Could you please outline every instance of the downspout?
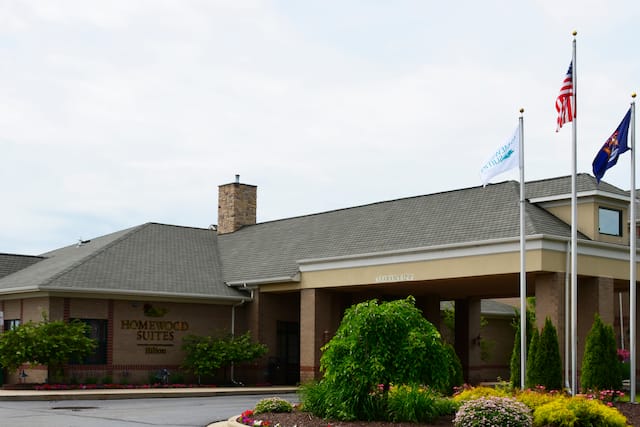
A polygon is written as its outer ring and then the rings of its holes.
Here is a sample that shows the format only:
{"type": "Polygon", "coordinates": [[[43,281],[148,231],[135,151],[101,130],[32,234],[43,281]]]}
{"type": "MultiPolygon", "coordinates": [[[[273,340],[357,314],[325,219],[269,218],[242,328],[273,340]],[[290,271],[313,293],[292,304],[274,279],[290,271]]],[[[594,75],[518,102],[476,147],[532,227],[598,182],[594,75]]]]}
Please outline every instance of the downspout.
{"type": "MultiPolygon", "coordinates": [[[[243,299],[238,303],[232,305],[231,316],[231,336],[235,338],[235,319],[236,307],[242,306],[247,301],[243,299]]],[[[236,382],[234,376],[234,364],[232,361],[230,368],[230,379],[232,384],[237,385],[243,385],[236,382]]],[[[253,301],[254,295],[254,290],[250,288],[250,300],[253,301]]],[[[247,283],[243,284],[243,288],[247,288],[246,284],[247,283]]]]}

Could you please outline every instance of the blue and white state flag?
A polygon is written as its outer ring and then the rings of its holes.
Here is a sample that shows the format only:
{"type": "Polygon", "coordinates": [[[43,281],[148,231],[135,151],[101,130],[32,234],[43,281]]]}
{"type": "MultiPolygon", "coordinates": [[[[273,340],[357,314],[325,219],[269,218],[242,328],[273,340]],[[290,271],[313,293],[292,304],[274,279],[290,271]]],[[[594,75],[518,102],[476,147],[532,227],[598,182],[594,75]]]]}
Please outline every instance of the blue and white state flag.
{"type": "Polygon", "coordinates": [[[480,170],[480,176],[483,186],[486,186],[491,178],[499,174],[510,170],[519,166],[520,134],[519,127],[517,127],[510,138],[503,144],[497,148],[483,164],[480,170]]]}

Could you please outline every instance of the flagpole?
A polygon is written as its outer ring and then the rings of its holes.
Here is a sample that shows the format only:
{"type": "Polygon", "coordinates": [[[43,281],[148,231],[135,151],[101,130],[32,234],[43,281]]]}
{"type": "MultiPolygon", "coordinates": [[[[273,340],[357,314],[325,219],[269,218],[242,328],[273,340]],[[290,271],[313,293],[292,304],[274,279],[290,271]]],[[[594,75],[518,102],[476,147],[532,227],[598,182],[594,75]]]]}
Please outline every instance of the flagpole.
{"type": "Polygon", "coordinates": [[[630,138],[631,143],[630,190],[630,229],[629,233],[630,243],[630,338],[630,402],[635,403],[636,393],[636,270],[636,241],[637,237],[636,226],[636,195],[635,172],[636,151],[635,150],[635,100],[636,94],[632,93],[631,109],[630,138]]]}
{"type": "Polygon", "coordinates": [[[573,92],[573,106],[572,135],[571,158],[572,165],[571,176],[571,249],[571,353],[572,361],[571,365],[572,371],[571,392],[574,397],[577,393],[577,204],[576,175],[577,163],[576,159],[577,147],[577,74],[576,51],[576,39],[577,31],[573,31],[572,56],[572,62],[573,72],[572,76],[573,92]]]}
{"type": "Polygon", "coordinates": [[[520,350],[521,360],[520,379],[521,389],[524,390],[525,386],[525,380],[527,352],[527,346],[526,297],[526,278],[525,247],[525,191],[524,168],[524,150],[523,109],[521,107],[519,121],[519,162],[520,184],[520,350]]]}

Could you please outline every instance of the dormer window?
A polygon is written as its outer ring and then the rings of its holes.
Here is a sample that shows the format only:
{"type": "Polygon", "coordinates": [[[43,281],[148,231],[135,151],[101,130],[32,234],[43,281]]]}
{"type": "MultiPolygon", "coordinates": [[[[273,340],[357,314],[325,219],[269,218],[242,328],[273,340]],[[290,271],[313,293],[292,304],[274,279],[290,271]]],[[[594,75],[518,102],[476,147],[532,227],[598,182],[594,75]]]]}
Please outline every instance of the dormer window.
{"type": "Polygon", "coordinates": [[[622,236],[622,211],[613,209],[600,207],[599,209],[598,228],[599,233],[602,234],[614,236],[622,236]]]}

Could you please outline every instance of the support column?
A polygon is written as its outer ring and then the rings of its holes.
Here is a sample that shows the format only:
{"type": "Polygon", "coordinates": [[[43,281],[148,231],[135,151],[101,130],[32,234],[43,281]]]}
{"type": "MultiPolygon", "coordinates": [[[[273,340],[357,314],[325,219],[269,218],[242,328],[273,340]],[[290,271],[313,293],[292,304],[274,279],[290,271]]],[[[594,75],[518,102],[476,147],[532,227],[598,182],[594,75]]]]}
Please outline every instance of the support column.
{"type": "Polygon", "coordinates": [[[424,317],[431,323],[436,326],[436,328],[440,329],[441,318],[440,307],[440,298],[436,295],[429,295],[429,296],[416,299],[416,307],[422,311],[424,317]]]}
{"type": "Polygon", "coordinates": [[[579,280],[578,305],[578,353],[577,357],[578,365],[580,366],[583,358],[586,341],[586,337],[593,325],[595,313],[598,313],[603,323],[613,327],[615,315],[614,292],[614,284],[612,278],[598,277],[579,280]]]}
{"type": "Polygon", "coordinates": [[[333,335],[335,331],[332,325],[335,321],[332,322],[332,311],[330,301],[330,294],[325,291],[314,289],[302,289],[300,299],[300,381],[303,382],[320,377],[320,359],[321,353],[320,349],[333,335]]]}
{"type": "Polygon", "coordinates": [[[475,384],[481,380],[481,373],[478,369],[481,362],[480,355],[480,331],[481,301],[477,299],[466,298],[468,299],[455,300],[455,350],[462,364],[463,376],[466,383],[475,384]]]}
{"type": "Polygon", "coordinates": [[[546,274],[540,274],[535,277],[535,286],[536,310],[535,314],[536,320],[536,327],[540,332],[544,325],[547,316],[556,328],[561,358],[563,362],[563,370],[566,384],[570,383],[570,373],[566,375],[570,367],[566,364],[570,361],[565,356],[570,349],[564,341],[570,332],[565,330],[565,319],[569,319],[570,313],[565,313],[565,273],[550,273],[546,274]]]}

